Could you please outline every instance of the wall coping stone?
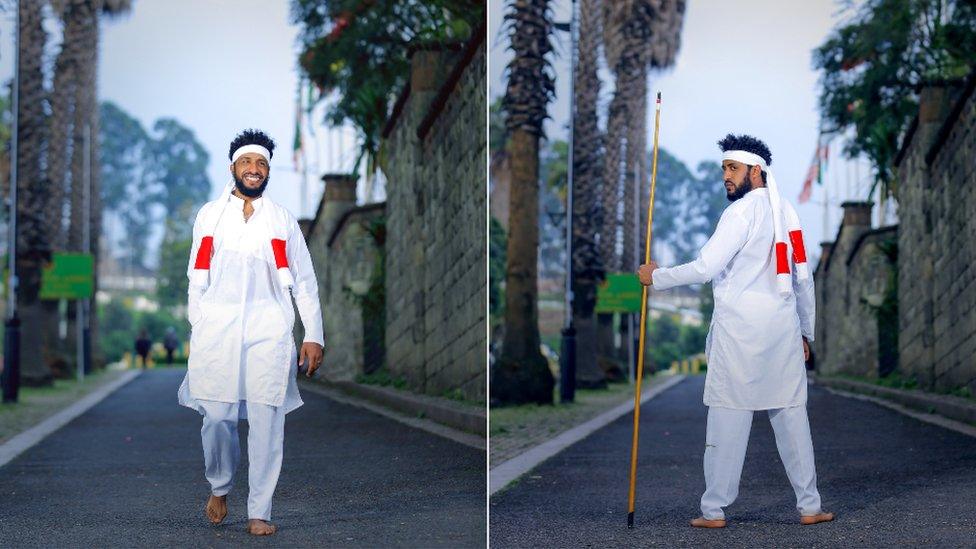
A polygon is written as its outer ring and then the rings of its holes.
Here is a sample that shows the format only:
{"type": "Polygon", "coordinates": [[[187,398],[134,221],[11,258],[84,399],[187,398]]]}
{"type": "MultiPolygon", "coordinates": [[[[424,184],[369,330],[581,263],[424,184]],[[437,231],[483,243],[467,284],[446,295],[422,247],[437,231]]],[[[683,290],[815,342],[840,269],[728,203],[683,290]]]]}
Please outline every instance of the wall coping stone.
{"type": "Polygon", "coordinates": [[[951,395],[946,395],[917,390],[898,389],[880,386],[871,383],[830,376],[817,375],[813,377],[816,384],[857,393],[870,395],[893,401],[909,408],[929,413],[934,413],[954,420],[976,425],[976,403],[964,398],[951,395]]]}

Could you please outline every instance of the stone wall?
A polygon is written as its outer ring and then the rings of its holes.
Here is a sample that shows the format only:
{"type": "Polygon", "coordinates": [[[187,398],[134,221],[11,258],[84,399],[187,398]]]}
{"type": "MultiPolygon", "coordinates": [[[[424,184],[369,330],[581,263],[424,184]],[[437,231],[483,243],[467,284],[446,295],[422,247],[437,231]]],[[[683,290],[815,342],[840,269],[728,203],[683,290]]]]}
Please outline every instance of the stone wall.
{"type": "Polygon", "coordinates": [[[845,374],[877,378],[884,364],[886,373],[891,367],[890,361],[880,358],[893,355],[896,349],[888,348],[879,354],[879,339],[886,336],[878,329],[887,327],[883,318],[879,328],[879,309],[885,305],[885,296],[894,290],[896,264],[891,254],[897,242],[897,227],[871,228],[871,202],[845,202],[843,219],[834,242],[822,244],[821,259],[814,274],[817,299],[817,325],[813,349],[819,371],[828,374],[845,374]]]}
{"type": "MultiPolygon", "coordinates": [[[[382,357],[367,359],[367,334],[371,332],[369,322],[383,319],[364,319],[362,308],[352,294],[363,295],[369,287],[381,251],[367,229],[371,223],[383,218],[385,203],[379,203],[356,207],[356,179],[346,174],[327,174],[324,178],[325,192],[314,219],[301,223],[310,251],[318,280],[325,341],[322,375],[331,380],[338,381],[354,380],[358,375],[372,371],[382,364],[382,357]]],[[[297,336],[301,337],[300,330],[296,321],[297,336]]]]}
{"type": "Polygon", "coordinates": [[[952,88],[929,88],[922,91],[919,114],[897,158],[898,202],[902,228],[899,235],[900,370],[907,376],[914,376],[923,388],[939,391],[967,388],[976,394],[976,265],[976,219],[976,79],[975,75],[963,86],[952,88]]]}
{"type": "Polygon", "coordinates": [[[387,367],[394,376],[404,377],[412,389],[434,395],[462,395],[469,400],[484,401],[486,386],[487,230],[486,203],[487,183],[485,46],[483,39],[468,45],[472,50],[416,51],[413,56],[409,93],[385,131],[379,163],[387,178],[386,331],[387,367]],[[424,120],[430,121],[430,116],[436,116],[425,135],[419,135],[424,120]],[[451,92],[440,106],[435,100],[443,90],[451,92]],[[459,79],[451,79],[455,67],[464,67],[459,79]]]}

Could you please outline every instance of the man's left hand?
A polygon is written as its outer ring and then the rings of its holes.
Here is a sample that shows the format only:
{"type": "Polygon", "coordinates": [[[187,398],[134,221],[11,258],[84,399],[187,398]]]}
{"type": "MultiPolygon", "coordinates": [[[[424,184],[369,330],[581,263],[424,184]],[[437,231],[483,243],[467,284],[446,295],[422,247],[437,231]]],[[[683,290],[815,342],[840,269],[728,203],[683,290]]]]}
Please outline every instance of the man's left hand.
{"type": "Polygon", "coordinates": [[[301,347],[299,360],[299,364],[306,363],[306,377],[311,377],[321,364],[323,356],[323,346],[314,342],[304,342],[301,347]]]}
{"type": "Polygon", "coordinates": [[[808,362],[810,358],[810,351],[809,344],[806,337],[802,337],[803,348],[804,354],[804,362],[808,362]]]}

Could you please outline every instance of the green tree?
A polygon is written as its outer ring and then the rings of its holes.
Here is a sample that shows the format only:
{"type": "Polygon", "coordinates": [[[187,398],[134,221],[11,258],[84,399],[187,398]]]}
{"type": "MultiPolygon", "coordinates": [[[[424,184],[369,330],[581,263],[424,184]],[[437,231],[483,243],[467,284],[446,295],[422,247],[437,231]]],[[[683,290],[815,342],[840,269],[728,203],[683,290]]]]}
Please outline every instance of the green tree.
{"type": "Polygon", "coordinates": [[[165,307],[170,307],[185,304],[188,288],[187,267],[192,245],[192,226],[184,222],[178,221],[178,217],[173,219],[167,219],[163,240],[160,246],[156,293],[157,301],[165,307]]]}
{"type": "Polygon", "coordinates": [[[210,193],[211,183],[206,172],[210,156],[197,140],[193,131],[173,118],[162,118],[153,124],[153,137],[150,149],[152,172],[152,177],[156,185],[156,195],[160,204],[164,207],[168,217],[184,224],[190,224],[197,206],[205,202],[210,193]]]}
{"type": "Polygon", "coordinates": [[[185,277],[186,257],[180,258],[176,254],[190,237],[189,232],[195,211],[208,198],[211,186],[206,170],[210,157],[191,129],[171,118],[164,118],[155,122],[152,133],[147,132],[140,123],[113,103],[108,102],[101,105],[101,142],[100,155],[102,199],[105,209],[119,218],[126,231],[121,243],[122,257],[136,265],[145,266],[149,250],[148,241],[153,226],[165,221],[164,245],[167,249],[161,251],[161,261],[179,262],[160,267],[170,275],[182,269],[185,277]]]}
{"type": "Polygon", "coordinates": [[[830,133],[854,127],[856,136],[847,143],[845,151],[851,157],[863,154],[871,160],[882,188],[892,191],[892,163],[899,147],[899,138],[918,110],[918,91],[925,86],[950,86],[960,83],[976,66],[976,4],[970,0],[867,0],[855,6],[853,2],[847,5],[848,21],[834,30],[827,40],[813,51],[813,66],[821,71],[820,111],[830,133]]]}
{"type": "Polygon", "coordinates": [[[413,49],[433,45],[457,44],[467,39],[484,18],[484,3],[476,0],[450,0],[367,2],[359,0],[291,0],[291,20],[300,26],[299,42],[302,50],[298,62],[306,75],[323,93],[338,92],[339,100],[327,111],[326,120],[334,126],[349,121],[359,130],[363,151],[375,156],[381,131],[397,95],[410,79],[410,55],[413,49]]]}

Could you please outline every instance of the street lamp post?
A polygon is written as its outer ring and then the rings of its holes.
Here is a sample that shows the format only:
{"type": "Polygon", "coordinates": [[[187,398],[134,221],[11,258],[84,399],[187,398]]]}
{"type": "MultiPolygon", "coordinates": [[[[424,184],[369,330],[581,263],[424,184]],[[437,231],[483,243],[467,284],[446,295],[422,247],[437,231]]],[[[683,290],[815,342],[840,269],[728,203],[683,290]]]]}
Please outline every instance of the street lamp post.
{"type": "Polygon", "coordinates": [[[19,74],[20,2],[16,2],[17,13],[15,17],[14,64],[14,78],[13,82],[11,146],[10,160],[11,170],[9,206],[10,212],[8,232],[9,243],[8,250],[7,310],[8,314],[5,324],[4,345],[4,366],[1,381],[2,381],[3,403],[17,403],[20,380],[20,340],[19,336],[20,324],[16,309],[17,277],[16,272],[17,222],[17,187],[19,99],[19,74]]]}
{"type": "Polygon", "coordinates": [[[576,332],[573,322],[573,282],[572,237],[574,150],[575,116],[575,77],[577,58],[577,1],[573,0],[570,25],[571,49],[570,125],[567,176],[566,237],[566,275],[565,308],[565,324],[561,333],[560,372],[560,401],[565,403],[574,401],[576,376],[576,332]]]}

